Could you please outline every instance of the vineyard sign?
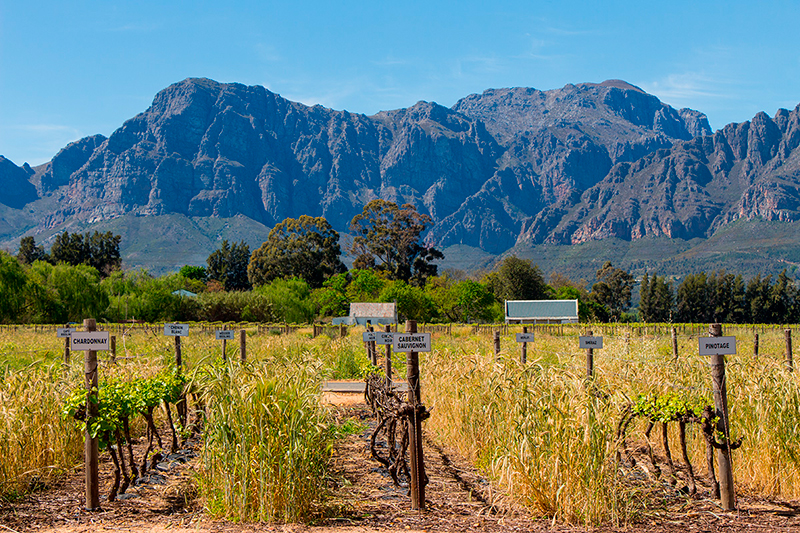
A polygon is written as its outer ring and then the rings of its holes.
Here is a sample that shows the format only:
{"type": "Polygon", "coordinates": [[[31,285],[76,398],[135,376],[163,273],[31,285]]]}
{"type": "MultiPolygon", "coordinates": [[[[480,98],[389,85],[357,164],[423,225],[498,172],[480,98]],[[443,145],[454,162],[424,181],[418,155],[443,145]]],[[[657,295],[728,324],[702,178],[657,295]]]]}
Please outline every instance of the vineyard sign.
{"type": "Polygon", "coordinates": [[[517,333],[516,336],[516,341],[517,343],[521,343],[534,342],[534,333],[517,333]]]}
{"type": "Polygon", "coordinates": [[[703,337],[699,338],[699,355],[732,355],[736,354],[736,338],[732,336],[728,337],[703,337]]]}
{"type": "MultiPolygon", "coordinates": [[[[235,330],[215,330],[215,336],[216,340],[235,340],[235,330]]],[[[188,325],[187,328],[188,330],[188,325]]]]}
{"type": "Polygon", "coordinates": [[[188,336],[189,332],[189,324],[173,324],[167,323],[164,327],[164,335],[177,337],[178,336],[188,336]]]}
{"type": "Polygon", "coordinates": [[[579,349],[603,349],[603,336],[579,336],[579,349]]]}
{"type": "Polygon", "coordinates": [[[57,338],[70,338],[71,336],[76,330],[75,328],[57,328],[57,338]]]}
{"type": "Polygon", "coordinates": [[[393,342],[392,344],[394,352],[431,352],[431,333],[393,333],[393,342]]]}
{"type": "Polygon", "coordinates": [[[105,331],[101,332],[93,331],[95,332],[73,332],[70,337],[71,341],[71,350],[76,351],[109,351],[110,336],[109,332],[105,331]]]}
{"type": "Polygon", "coordinates": [[[388,332],[375,332],[375,340],[377,345],[393,345],[394,333],[388,332]]]}

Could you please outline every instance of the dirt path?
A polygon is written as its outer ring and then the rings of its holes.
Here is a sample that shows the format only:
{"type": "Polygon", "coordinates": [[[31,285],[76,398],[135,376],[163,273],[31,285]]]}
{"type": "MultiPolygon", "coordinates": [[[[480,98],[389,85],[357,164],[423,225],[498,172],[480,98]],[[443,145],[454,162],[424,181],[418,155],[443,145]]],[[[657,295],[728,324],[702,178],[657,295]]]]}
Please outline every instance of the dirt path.
{"type": "MultiPolygon", "coordinates": [[[[196,442],[161,463],[157,474],[141,485],[129,488],[127,494],[114,503],[101,500],[103,511],[91,513],[84,510],[82,469],[73,472],[59,485],[33,493],[12,505],[0,503],[0,532],[42,531],[68,533],[95,531],[154,532],[219,532],[270,531],[326,533],[367,533],[377,531],[407,532],[422,531],[557,531],[584,532],[585,528],[554,525],[548,521],[532,519],[510,503],[510,498],[497,491],[473,468],[449,451],[429,441],[425,445],[426,471],[430,481],[426,489],[427,509],[423,512],[411,511],[406,487],[395,487],[390,476],[370,456],[368,446],[371,429],[366,426],[374,422],[360,396],[328,394],[326,400],[336,404],[339,418],[352,418],[365,426],[364,432],[339,441],[334,453],[333,504],[338,507],[337,516],[313,526],[298,525],[238,524],[211,520],[204,515],[193,481],[197,460],[196,442]]],[[[800,530],[800,504],[773,502],[740,496],[738,513],[725,513],[711,500],[688,500],[669,487],[656,487],[662,505],[643,517],[640,522],[626,528],[601,528],[600,531],[666,532],[745,531],[771,532],[800,530]]],[[[100,472],[111,472],[111,462],[105,457],[100,472]]]]}

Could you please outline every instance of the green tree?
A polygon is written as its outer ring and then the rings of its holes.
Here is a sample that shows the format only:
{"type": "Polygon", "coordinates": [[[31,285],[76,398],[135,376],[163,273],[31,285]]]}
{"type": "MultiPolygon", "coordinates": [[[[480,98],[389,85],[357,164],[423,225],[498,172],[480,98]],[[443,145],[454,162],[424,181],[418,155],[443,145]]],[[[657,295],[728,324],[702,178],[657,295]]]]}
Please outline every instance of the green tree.
{"type": "Polygon", "coordinates": [[[201,282],[205,282],[207,278],[207,272],[205,267],[199,266],[185,265],[179,270],[179,274],[184,277],[188,279],[196,280],[201,282]]]}
{"type": "Polygon", "coordinates": [[[645,322],[671,322],[673,313],[674,299],[672,284],[665,279],[667,278],[655,275],[651,278],[645,272],[640,285],[640,302],[639,309],[640,319],[645,322]]]}
{"type": "Polygon", "coordinates": [[[221,247],[210,254],[207,260],[207,275],[210,280],[215,280],[221,283],[226,290],[248,290],[251,286],[248,277],[247,269],[250,259],[250,252],[249,247],[244,241],[230,245],[227,240],[223,240],[221,247]]]}
{"type": "Polygon", "coordinates": [[[339,273],[331,277],[324,282],[322,287],[312,291],[312,299],[316,307],[316,315],[324,317],[335,317],[346,316],[349,312],[349,307],[350,301],[347,295],[347,287],[350,281],[348,273],[339,273]]]}
{"type": "Polygon", "coordinates": [[[398,315],[406,319],[415,320],[422,322],[429,322],[435,313],[435,307],[433,302],[423,289],[410,285],[404,281],[400,280],[395,280],[387,283],[381,292],[378,299],[381,302],[396,302],[398,315]]]}
{"type": "Polygon", "coordinates": [[[340,259],[339,235],[325,218],[302,215],[299,219],[287,218],[271,230],[266,241],[252,254],[248,268],[248,275],[251,284],[259,286],[278,278],[299,277],[303,279],[313,288],[319,288],[327,278],[335,274],[344,272],[346,268],[340,259]]]}
{"type": "Polygon", "coordinates": [[[550,295],[541,270],[529,260],[524,260],[514,256],[507,256],[500,264],[497,269],[486,276],[483,280],[490,292],[501,302],[508,300],[537,300],[548,299],[550,295]]]}
{"type": "Polygon", "coordinates": [[[619,268],[613,267],[612,263],[607,261],[597,272],[596,276],[598,281],[592,286],[592,297],[595,301],[604,306],[608,309],[613,319],[619,320],[623,311],[625,311],[631,306],[632,289],[635,282],[634,278],[631,274],[624,270],[619,268]]]}
{"type": "Polygon", "coordinates": [[[26,287],[28,282],[26,273],[17,259],[5,252],[0,251],[0,322],[7,323],[20,322],[26,305],[26,287]]]}
{"type": "Polygon", "coordinates": [[[33,236],[26,236],[21,239],[17,259],[23,264],[30,265],[37,261],[46,261],[49,259],[47,254],[41,245],[37,246],[33,236]]]}
{"type": "Polygon", "coordinates": [[[746,299],[748,303],[749,311],[749,322],[754,323],[770,323],[772,318],[771,307],[771,303],[772,281],[769,275],[763,278],[758,275],[748,281],[746,292],[746,299]]]}
{"type": "Polygon", "coordinates": [[[102,233],[95,231],[92,235],[88,232],[84,235],[77,233],[71,234],[66,231],[56,236],[50,252],[52,263],[65,263],[73,266],[83,264],[93,267],[104,277],[121,267],[121,261],[119,249],[121,237],[110,232],[102,233]]]}
{"type": "Polygon", "coordinates": [[[355,234],[351,251],[355,258],[354,267],[362,269],[375,269],[385,274],[389,280],[401,280],[422,287],[428,277],[437,274],[437,267],[434,261],[444,258],[443,254],[434,248],[425,246],[421,241],[422,233],[433,220],[427,215],[418,213],[412,205],[406,204],[401,207],[394,203],[379,199],[370,202],[363,208],[362,213],[352,219],[350,228],[355,234]]]}

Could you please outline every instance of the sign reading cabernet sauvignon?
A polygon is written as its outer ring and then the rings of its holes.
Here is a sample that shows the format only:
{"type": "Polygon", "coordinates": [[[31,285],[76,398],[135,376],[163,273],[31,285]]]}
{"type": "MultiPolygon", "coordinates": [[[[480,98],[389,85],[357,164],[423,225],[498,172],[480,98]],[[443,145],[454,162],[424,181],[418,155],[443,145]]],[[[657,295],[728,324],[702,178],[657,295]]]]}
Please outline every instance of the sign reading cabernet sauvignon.
{"type": "Polygon", "coordinates": [[[392,344],[394,352],[431,352],[431,333],[393,333],[393,342],[392,344]]]}

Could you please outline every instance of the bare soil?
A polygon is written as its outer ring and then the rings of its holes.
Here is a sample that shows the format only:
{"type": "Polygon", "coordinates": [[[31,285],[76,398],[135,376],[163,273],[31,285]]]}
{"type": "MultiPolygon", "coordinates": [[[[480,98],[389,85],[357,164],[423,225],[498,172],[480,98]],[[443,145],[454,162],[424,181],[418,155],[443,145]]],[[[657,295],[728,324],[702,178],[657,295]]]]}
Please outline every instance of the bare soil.
{"type": "MultiPolygon", "coordinates": [[[[140,485],[129,487],[128,492],[113,503],[101,498],[102,511],[85,511],[83,469],[79,468],[68,474],[57,486],[43,487],[14,503],[0,502],[0,531],[21,532],[25,531],[74,533],[91,531],[162,532],[221,532],[270,531],[324,533],[345,533],[439,531],[465,532],[546,531],[574,532],[609,531],[694,533],[722,531],[736,533],[746,531],[771,532],[800,531],[800,502],[771,501],[751,495],[738,495],[737,512],[723,512],[716,501],[711,500],[708,486],[700,485],[698,497],[691,499],[683,494],[680,486],[649,480],[641,468],[630,469],[626,477],[642,487],[641,494],[649,509],[634,524],[589,528],[556,524],[529,516],[471,466],[453,452],[426,439],[425,460],[429,483],[426,488],[426,510],[412,511],[407,486],[395,487],[389,474],[369,456],[369,437],[375,422],[360,395],[327,393],[324,399],[337,406],[337,416],[343,419],[351,418],[363,425],[363,431],[340,440],[334,450],[331,510],[314,525],[284,524],[244,524],[210,519],[204,512],[202,501],[198,498],[194,477],[198,458],[197,441],[190,441],[180,453],[164,461],[159,472],[140,485]]],[[[101,479],[110,484],[112,465],[106,453],[101,458],[101,479]]],[[[643,455],[637,463],[647,465],[643,455]]],[[[107,494],[108,485],[100,489],[107,494]]]]}

